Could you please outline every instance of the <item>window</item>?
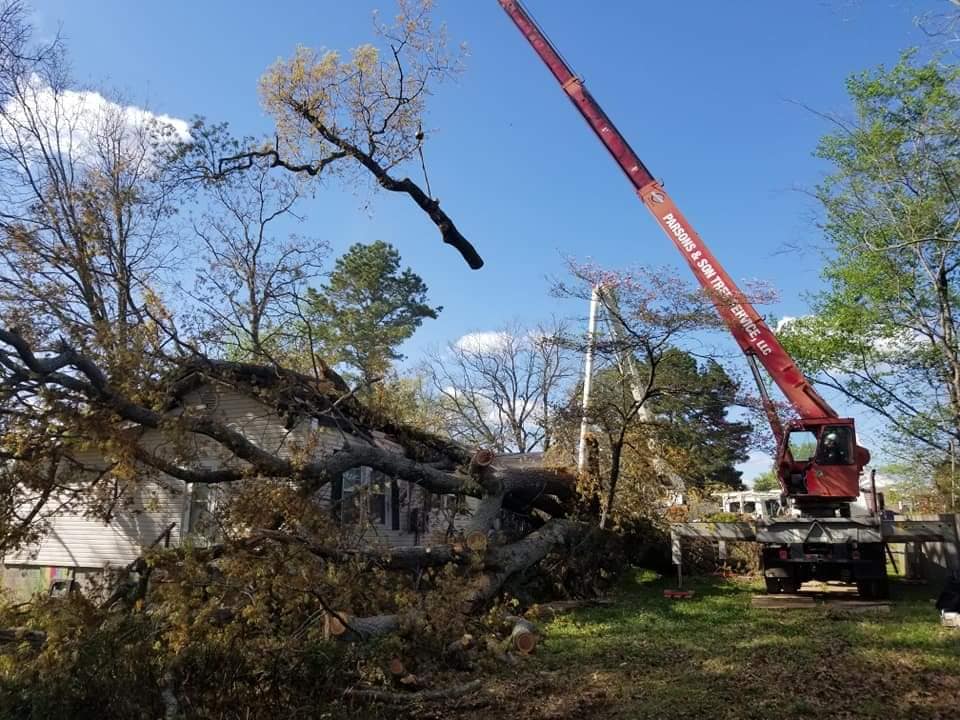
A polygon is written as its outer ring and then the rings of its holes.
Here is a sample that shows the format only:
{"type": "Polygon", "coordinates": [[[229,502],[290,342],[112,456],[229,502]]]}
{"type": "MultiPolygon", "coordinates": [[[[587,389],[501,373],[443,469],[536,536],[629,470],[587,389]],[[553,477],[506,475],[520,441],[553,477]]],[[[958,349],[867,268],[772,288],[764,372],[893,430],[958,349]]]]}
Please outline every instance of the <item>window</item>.
{"type": "Polygon", "coordinates": [[[805,462],[813,459],[817,446],[817,437],[812,431],[802,430],[795,430],[790,432],[788,439],[788,451],[795,462],[805,462]]]}
{"type": "Polygon", "coordinates": [[[754,514],[756,511],[756,502],[752,501],[746,501],[743,505],[743,512],[746,514],[754,514]]]}
{"type": "Polygon", "coordinates": [[[358,495],[361,490],[362,484],[363,468],[354,468],[344,472],[341,478],[342,484],[342,493],[340,503],[340,519],[343,524],[353,524],[360,520],[360,509],[358,503],[358,495]]]}
{"type": "Polygon", "coordinates": [[[844,465],[851,464],[852,452],[852,428],[845,426],[827,426],[822,429],[817,458],[818,463],[828,465],[844,465]]]}
{"type": "Polygon", "coordinates": [[[463,513],[466,509],[466,499],[464,495],[460,494],[445,494],[441,496],[441,508],[444,512],[453,513],[463,513]]]}
{"type": "Polygon", "coordinates": [[[739,513],[741,509],[741,504],[737,501],[732,501],[729,503],[729,507],[728,511],[732,513],[739,513]]]}
{"type": "Polygon", "coordinates": [[[386,493],[391,479],[383,473],[375,470],[370,470],[369,475],[369,484],[367,488],[369,498],[368,509],[368,518],[370,522],[382,524],[386,524],[386,493]]]}
{"type": "Polygon", "coordinates": [[[765,503],[766,515],[769,517],[775,517],[779,514],[780,508],[780,503],[776,500],[767,500],[765,503]]]}
{"type": "Polygon", "coordinates": [[[387,508],[386,495],[391,485],[391,477],[367,467],[346,470],[338,480],[332,483],[331,496],[331,512],[336,519],[345,524],[364,522],[387,524],[387,508]]]}

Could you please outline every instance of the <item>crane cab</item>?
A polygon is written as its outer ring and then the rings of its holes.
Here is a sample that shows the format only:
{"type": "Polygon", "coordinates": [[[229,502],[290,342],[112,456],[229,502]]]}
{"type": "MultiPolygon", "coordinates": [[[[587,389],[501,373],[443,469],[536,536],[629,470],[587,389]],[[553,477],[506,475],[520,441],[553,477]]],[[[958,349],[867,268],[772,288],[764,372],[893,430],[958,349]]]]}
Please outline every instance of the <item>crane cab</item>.
{"type": "Polygon", "coordinates": [[[815,418],[792,421],[788,424],[778,451],[778,475],[784,494],[793,499],[795,506],[812,515],[833,515],[838,508],[842,512],[859,496],[860,476],[863,468],[869,461],[869,451],[857,444],[854,421],[848,418],[815,418]]]}

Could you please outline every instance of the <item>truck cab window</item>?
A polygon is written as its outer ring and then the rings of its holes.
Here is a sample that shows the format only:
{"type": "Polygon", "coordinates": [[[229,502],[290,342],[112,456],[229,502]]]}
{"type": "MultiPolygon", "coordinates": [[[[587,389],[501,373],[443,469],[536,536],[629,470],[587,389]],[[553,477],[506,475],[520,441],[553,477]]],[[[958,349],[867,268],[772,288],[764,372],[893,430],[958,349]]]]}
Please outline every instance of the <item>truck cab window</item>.
{"type": "Polygon", "coordinates": [[[794,430],[789,433],[788,440],[788,446],[789,452],[793,460],[797,462],[805,462],[810,460],[814,457],[817,447],[817,437],[812,431],[804,430],[794,430]]]}

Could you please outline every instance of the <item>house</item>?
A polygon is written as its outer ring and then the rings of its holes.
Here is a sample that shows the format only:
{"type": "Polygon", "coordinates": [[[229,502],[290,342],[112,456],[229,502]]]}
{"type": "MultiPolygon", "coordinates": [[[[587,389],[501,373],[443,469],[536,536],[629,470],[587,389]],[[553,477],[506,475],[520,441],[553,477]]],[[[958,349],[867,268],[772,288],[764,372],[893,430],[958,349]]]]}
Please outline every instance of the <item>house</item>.
{"type": "MultiPolygon", "coordinates": [[[[75,579],[81,582],[108,569],[124,567],[141,555],[144,548],[159,543],[176,546],[190,536],[202,542],[208,530],[205,520],[225,489],[191,484],[158,472],[126,484],[104,472],[109,465],[97,451],[74,452],[62,471],[64,475],[86,475],[110,509],[108,523],[70,506],[68,497],[58,498],[64,509],[54,514],[49,529],[37,543],[0,558],[1,583],[22,597],[75,579]]],[[[473,500],[455,496],[434,496],[412,483],[388,477],[370,468],[355,468],[322,488],[316,497],[342,522],[357,528],[356,542],[393,546],[422,544],[434,535],[455,533],[465,526],[473,500]]],[[[260,447],[283,458],[302,452],[325,453],[338,449],[344,441],[344,433],[294,409],[278,413],[277,397],[266,398],[264,377],[248,385],[221,382],[195,372],[177,381],[165,411],[172,417],[186,410],[211,414],[260,447]]],[[[172,441],[150,428],[140,435],[139,445],[164,456],[188,456],[200,467],[213,469],[241,461],[217,453],[202,436],[189,436],[172,441]]],[[[379,433],[374,433],[376,443],[402,453],[403,449],[379,433]]],[[[280,406],[294,407],[296,403],[288,397],[280,406]]]]}

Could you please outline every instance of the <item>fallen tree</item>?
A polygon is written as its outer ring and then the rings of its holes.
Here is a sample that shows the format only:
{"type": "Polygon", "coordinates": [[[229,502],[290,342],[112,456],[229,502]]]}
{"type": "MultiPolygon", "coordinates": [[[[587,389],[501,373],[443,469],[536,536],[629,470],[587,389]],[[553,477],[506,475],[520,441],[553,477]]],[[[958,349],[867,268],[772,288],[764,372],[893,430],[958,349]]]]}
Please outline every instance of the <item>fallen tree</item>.
{"type": "MultiPolygon", "coordinates": [[[[500,597],[507,583],[523,578],[549,556],[570,555],[596,528],[572,516],[577,503],[575,476],[565,468],[502,459],[487,450],[470,450],[381,416],[361,403],[337,374],[324,366],[322,378],[314,378],[279,367],[191,357],[173,365],[175,373],[156,382],[150,403],[118,382],[91,356],[60,340],[54,347],[36,346],[13,328],[0,328],[0,383],[11,398],[41,391],[46,403],[77,429],[76,445],[110,452],[110,474],[149,478],[165,477],[227,489],[226,539],[210,546],[149,550],[126,568],[126,576],[99,606],[98,627],[108,627],[117,613],[144,612],[162,624],[172,614],[179,619],[181,638],[195,633],[226,632],[235,624],[248,628],[254,616],[259,632],[283,632],[304,638],[321,626],[326,637],[357,642],[397,633],[414,648],[425,645],[438,654],[469,630],[500,597]],[[318,493],[344,472],[366,466],[434,493],[452,493],[478,500],[464,532],[442,543],[392,548],[350,543],[318,498],[318,493]],[[257,443],[216,412],[184,405],[183,394],[207,386],[252,396],[290,428],[314,428],[309,432],[332,434],[341,441],[333,448],[321,443],[298,456],[279,454],[257,443]],[[504,510],[525,519],[522,530],[505,531],[498,524],[504,510]],[[184,447],[202,448],[202,456],[219,455],[227,460],[213,467],[182,451],[184,447]],[[300,574],[279,589],[264,578],[287,577],[295,566],[300,574]],[[147,450],[139,440],[148,431],[164,439],[147,450]],[[155,449],[176,446],[177,454],[155,449]]],[[[533,649],[529,632],[518,631],[512,647],[522,653],[533,649]]],[[[36,648],[41,635],[17,633],[9,637],[29,637],[36,648]]],[[[65,442],[58,451],[69,456],[71,444],[65,442]]],[[[80,476],[72,478],[79,494],[80,476]]],[[[556,583],[552,593],[565,592],[556,583]]]]}

